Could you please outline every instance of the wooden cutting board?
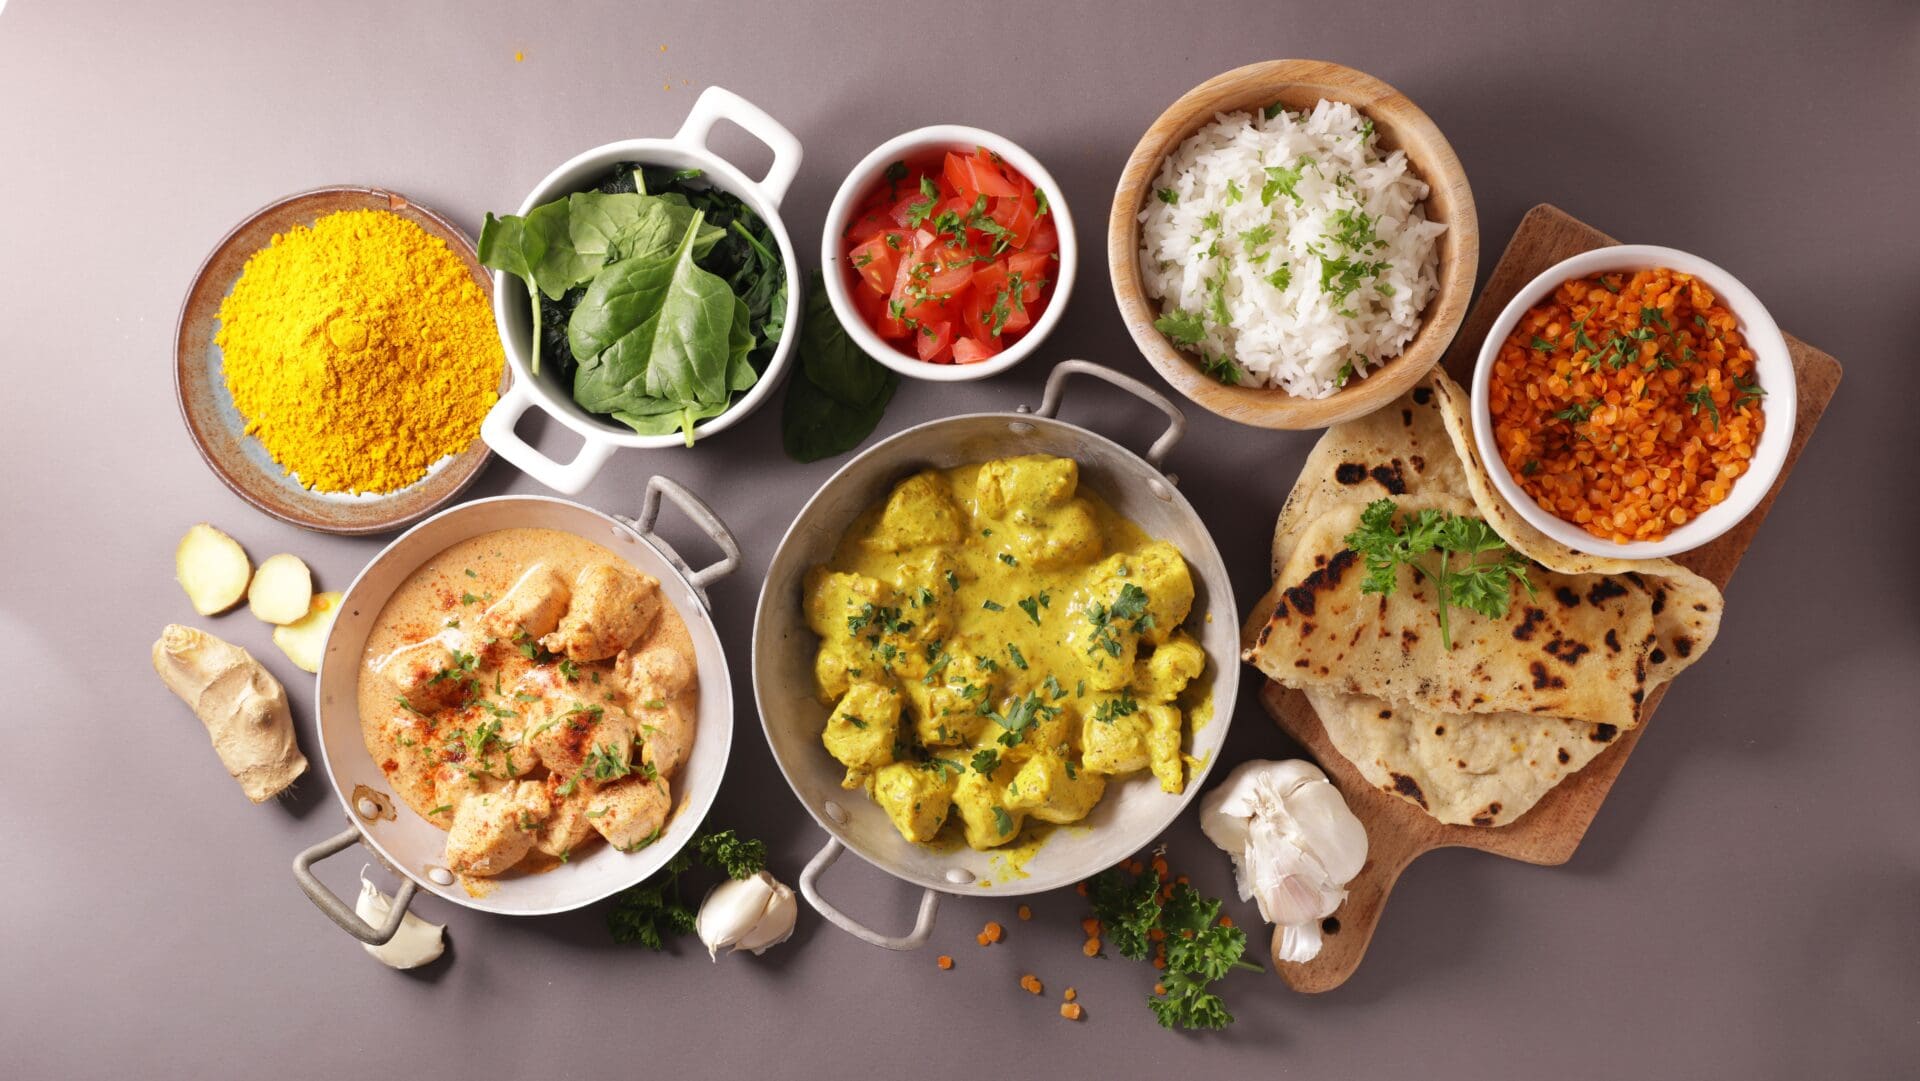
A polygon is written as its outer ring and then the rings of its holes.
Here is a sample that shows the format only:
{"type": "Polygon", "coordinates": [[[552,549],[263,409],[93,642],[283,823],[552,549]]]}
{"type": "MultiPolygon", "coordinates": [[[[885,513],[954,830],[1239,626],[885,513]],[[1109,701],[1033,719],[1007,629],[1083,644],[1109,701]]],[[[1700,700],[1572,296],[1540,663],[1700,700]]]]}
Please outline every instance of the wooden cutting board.
{"type": "MultiPolygon", "coordinates": [[[[1361,962],[1395,881],[1415,857],[1441,847],[1468,847],[1540,865],[1560,865],[1572,856],[1662,699],[1664,686],[1648,697],[1639,723],[1587,766],[1552,790],[1519,820],[1500,828],[1442,825],[1411,804],[1372,787],[1332,745],[1316,713],[1302,694],[1269,681],[1261,691],[1262,704],[1288,734],[1309,749],[1368,830],[1369,857],[1340,909],[1324,923],[1324,949],[1310,963],[1279,965],[1279,974],[1297,991],[1318,992],[1341,986],[1361,962]]],[[[1619,242],[1552,206],[1541,204],[1525,215],[1442,363],[1462,385],[1469,383],[1480,347],[1499,311],[1528,281],[1558,261],[1578,253],[1619,242]]],[[[1781,474],[1764,501],[1744,521],[1709,545],[1675,558],[1724,590],[1838,386],[1842,371],[1836,359],[1787,334],[1798,390],[1797,424],[1781,474]]]]}

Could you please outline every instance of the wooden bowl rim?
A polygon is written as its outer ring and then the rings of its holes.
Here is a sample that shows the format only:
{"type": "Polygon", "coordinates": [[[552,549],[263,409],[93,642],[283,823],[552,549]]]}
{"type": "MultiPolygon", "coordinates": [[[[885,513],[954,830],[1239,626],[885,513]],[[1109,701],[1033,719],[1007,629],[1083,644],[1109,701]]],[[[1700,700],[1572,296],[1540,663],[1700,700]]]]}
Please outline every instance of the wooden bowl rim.
{"type": "MultiPolygon", "coordinates": [[[[1428,115],[1404,94],[1377,77],[1331,61],[1280,59],[1253,63],[1218,74],[1186,92],[1159,115],[1142,136],[1123,167],[1109,217],[1108,260],[1115,299],[1131,337],[1155,369],[1181,394],[1212,412],[1237,422],[1272,429],[1320,428],[1372,412],[1405,393],[1442,359],[1464,319],[1477,279],[1479,240],[1477,211],[1468,179],[1450,143],[1428,115]],[[1252,388],[1225,385],[1205,375],[1188,355],[1172,346],[1152,325],[1153,304],[1145,297],[1138,265],[1139,212],[1163,157],[1207,121],[1202,118],[1185,130],[1155,134],[1175,116],[1197,109],[1229,83],[1258,80],[1265,100],[1275,100],[1291,88],[1310,88],[1326,99],[1350,102],[1377,120],[1387,145],[1407,150],[1410,163],[1433,192],[1444,185],[1457,201],[1441,243],[1455,245],[1452,255],[1440,258],[1438,286],[1414,337],[1402,353],[1361,380],[1324,399],[1299,398],[1278,387],[1252,388]],[[1434,151],[1417,157],[1397,132],[1418,132],[1434,151]],[[1396,98],[1392,117],[1377,114],[1375,102],[1396,98]]],[[[1251,106],[1252,102],[1208,109],[1201,117],[1251,106]]]]}
{"type": "MultiPolygon", "coordinates": [[[[396,491],[349,503],[325,504],[312,511],[293,501],[299,497],[285,491],[293,482],[284,476],[235,472],[213,448],[209,422],[189,400],[189,366],[199,362],[190,352],[201,343],[188,337],[203,318],[218,317],[201,309],[211,306],[214,312],[233,282],[214,283],[210,278],[216,266],[231,256],[234,246],[263,220],[308,205],[341,200],[361,203],[351,209],[379,209],[402,215],[446,243],[481,288],[491,313],[492,279],[479,262],[474,242],[464,230],[440,213],[390,188],[340,183],[309,189],[274,199],[248,214],[222,235],[201,262],[183,298],[175,325],[173,374],[176,405],[198,455],[227,488],[251,506],[273,518],[316,532],[350,536],[383,534],[413,524],[457,499],[476,479],[493,454],[478,436],[439,470],[396,491]],[[218,283],[219,294],[209,292],[218,283]]],[[[505,395],[511,384],[511,366],[503,363],[497,394],[505,395]]]]}

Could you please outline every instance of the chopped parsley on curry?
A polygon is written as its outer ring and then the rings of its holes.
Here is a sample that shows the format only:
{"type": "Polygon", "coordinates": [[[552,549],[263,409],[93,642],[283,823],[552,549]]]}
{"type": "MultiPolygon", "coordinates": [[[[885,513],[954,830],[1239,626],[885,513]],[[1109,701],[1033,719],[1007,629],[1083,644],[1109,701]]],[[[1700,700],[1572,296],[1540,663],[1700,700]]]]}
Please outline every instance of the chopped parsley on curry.
{"type": "Polygon", "coordinates": [[[1187,780],[1182,745],[1207,656],[1182,628],[1195,598],[1189,568],[1174,545],[1150,538],[1094,495],[1079,490],[1077,462],[1038,454],[915,474],[855,520],[829,564],[811,569],[803,591],[807,621],[821,641],[815,664],[816,693],[833,709],[821,737],[827,751],[846,767],[845,788],[865,788],[909,841],[931,844],[952,827],[976,850],[1012,843],[1028,821],[1064,825],[1087,817],[1112,779],[1149,769],[1166,792],[1179,793],[1187,780]]]}

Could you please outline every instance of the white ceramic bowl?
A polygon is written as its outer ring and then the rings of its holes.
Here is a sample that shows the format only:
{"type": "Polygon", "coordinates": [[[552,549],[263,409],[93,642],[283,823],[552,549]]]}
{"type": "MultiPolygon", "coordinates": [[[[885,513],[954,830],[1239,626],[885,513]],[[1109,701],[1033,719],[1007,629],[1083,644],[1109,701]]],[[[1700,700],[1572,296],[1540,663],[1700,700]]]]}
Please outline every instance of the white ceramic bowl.
{"type": "Polygon", "coordinates": [[[1796,383],[1786,342],[1774,321],[1752,292],[1724,269],[1697,256],[1659,245],[1619,245],[1581,253],[1551,266],[1522,288],[1500,313],[1481,346],[1471,388],[1471,409],[1474,438],[1496,488],[1528,523],[1571,548],[1594,555],[1628,559],[1646,559],[1668,556],[1700,547],[1729,530],[1755,508],[1772,487],[1784,463],[1795,426],[1796,383]],[[1539,506],[1515,481],[1498,451],[1490,416],[1489,385],[1494,362],[1501,346],[1526,311],[1549,296],[1562,282],[1599,273],[1664,267],[1699,278],[1732,313],[1755,359],[1755,371],[1762,389],[1765,424],[1747,472],[1737,479],[1725,500],[1656,541],[1616,543],[1597,536],[1539,506]]]}
{"type": "MultiPolygon", "coordinates": [[[[728,90],[710,86],[697,100],[679,131],[673,137],[619,140],[584,151],[558,167],[537,185],[520,207],[520,214],[594,184],[619,162],[636,161],[650,165],[701,169],[705,180],[740,199],[765,221],[777,240],[789,284],[784,335],[758,382],[724,412],[695,425],[696,439],[712,436],[745,418],[771,396],[780,383],[798,332],[803,291],[791,240],[778,209],[798,171],[803,156],[798,139],[763,111],[728,90]],[[707,148],[707,139],[716,122],[729,120],[768,146],[774,157],[767,174],[756,182],[707,148]]],[[[536,376],[529,369],[533,317],[527,287],[517,276],[495,271],[493,295],[496,324],[515,380],[482,424],[481,437],[493,451],[547,486],[571,495],[584,489],[616,449],[684,447],[682,434],[642,435],[619,423],[593,415],[574,403],[570,388],[549,369],[536,376]],[[537,407],[583,438],[585,444],[570,462],[557,462],[522,440],[513,430],[528,409],[537,407]]]]}
{"type": "Polygon", "coordinates": [[[906,132],[880,145],[858,163],[839,187],[827,214],[821,245],[822,274],[833,310],[853,342],[885,366],[905,376],[934,381],[954,382],[984,379],[1012,368],[1034,352],[1060,321],[1074,286],[1078,246],[1069,208],[1058,184],[1037,159],[1012,141],[982,129],[958,125],[935,125],[906,132]],[[1059,270],[1043,314],[1021,338],[991,358],[974,364],[940,364],[925,362],[880,337],[869,328],[849,293],[841,257],[842,235],[859,202],[880,182],[889,164],[942,150],[970,150],[981,146],[1001,156],[1045,194],[1059,237],[1059,270]]]}

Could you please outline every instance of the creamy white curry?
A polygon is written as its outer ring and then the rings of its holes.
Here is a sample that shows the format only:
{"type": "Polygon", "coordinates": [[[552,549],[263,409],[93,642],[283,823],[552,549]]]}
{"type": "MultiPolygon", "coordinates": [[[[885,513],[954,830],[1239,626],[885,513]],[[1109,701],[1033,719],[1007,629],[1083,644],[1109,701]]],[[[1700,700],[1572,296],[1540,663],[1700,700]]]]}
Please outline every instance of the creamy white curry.
{"type": "Polygon", "coordinates": [[[357,693],[365,745],[392,785],[415,811],[448,833],[446,865],[468,879],[544,870],[578,857],[602,840],[623,851],[638,851],[658,838],[673,809],[672,780],[692,749],[698,710],[698,673],[690,634],[655,579],[631,567],[605,548],[568,532],[509,528],[452,545],[415,572],[384,605],[365,649],[357,693]]]}
{"type": "Polygon", "coordinates": [[[1027,456],[916,474],[853,522],[829,564],[811,569],[803,590],[807,621],[820,640],[815,667],[816,693],[833,709],[822,734],[823,745],[846,769],[844,787],[865,789],[909,841],[934,844],[949,829],[977,850],[1000,847],[1020,836],[1026,823],[1063,824],[1085,819],[1114,779],[1149,769],[1167,793],[1183,791],[1188,765],[1182,751],[1191,713],[1204,712],[1205,652],[1182,627],[1195,599],[1189,567],[1173,544],[1153,539],[1079,485],[1078,466],[1071,458],[1027,456]]]}

